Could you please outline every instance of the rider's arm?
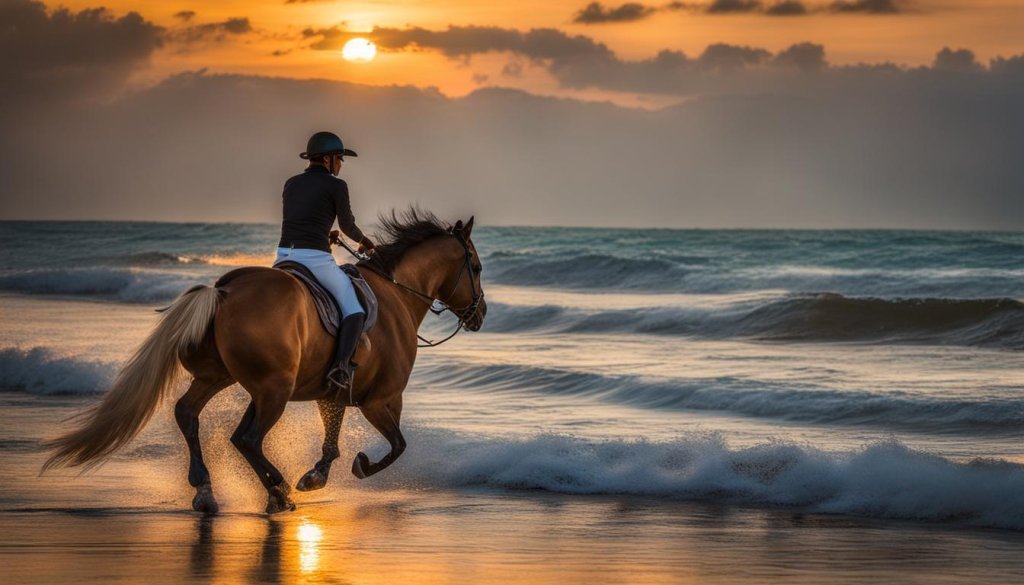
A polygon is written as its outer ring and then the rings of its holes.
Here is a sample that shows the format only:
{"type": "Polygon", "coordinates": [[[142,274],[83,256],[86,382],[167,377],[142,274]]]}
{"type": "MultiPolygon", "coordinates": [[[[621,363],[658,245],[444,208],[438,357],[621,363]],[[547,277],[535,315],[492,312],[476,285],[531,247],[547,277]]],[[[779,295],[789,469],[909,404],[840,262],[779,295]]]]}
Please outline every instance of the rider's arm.
{"type": "Polygon", "coordinates": [[[345,235],[354,241],[359,243],[364,249],[370,249],[374,248],[373,242],[367,238],[356,224],[354,216],[351,210],[351,207],[347,184],[340,180],[336,182],[337,186],[335,193],[335,204],[337,215],[338,226],[345,235]]]}

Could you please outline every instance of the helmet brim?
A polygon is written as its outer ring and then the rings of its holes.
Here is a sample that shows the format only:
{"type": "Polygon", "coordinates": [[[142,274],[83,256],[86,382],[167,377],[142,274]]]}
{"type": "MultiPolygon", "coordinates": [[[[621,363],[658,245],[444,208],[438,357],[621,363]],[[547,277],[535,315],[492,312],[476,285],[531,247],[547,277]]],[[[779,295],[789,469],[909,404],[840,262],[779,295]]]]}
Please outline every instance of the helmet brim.
{"type": "Polygon", "coordinates": [[[310,156],[317,155],[342,154],[343,156],[356,157],[358,156],[356,152],[350,149],[345,149],[342,151],[335,151],[316,153],[312,155],[307,152],[303,152],[299,155],[301,159],[308,160],[310,156]]]}

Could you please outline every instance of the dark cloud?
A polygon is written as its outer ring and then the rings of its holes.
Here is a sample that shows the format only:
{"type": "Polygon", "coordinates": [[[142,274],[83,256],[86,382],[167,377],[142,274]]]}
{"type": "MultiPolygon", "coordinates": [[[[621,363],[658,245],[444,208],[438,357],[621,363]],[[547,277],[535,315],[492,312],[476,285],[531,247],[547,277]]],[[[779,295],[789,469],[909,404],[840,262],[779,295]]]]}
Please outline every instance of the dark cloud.
{"type": "Polygon", "coordinates": [[[700,56],[697,61],[700,68],[705,71],[732,72],[759,65],[767,61],[772,55],[768,50],[717,43],[708,46],[700,56]]]}
{"type": "Polygon", "coordinates": [[[185,10],[175,13],[173,16],[178,19],[187,22],[191,20],[196,16],[196,12],[192,10],[185,10]]]}
{"type": "Polygon", "coordinates": [[[252,28],[248,18],[230,18],[219,24],[219,27],[226,32],[233,34],[241,34],[251,32],[252,28]]]}
{"type": "Polygon", "coordinates": [[[401,49],[410,47],[436,49],[450,57],[468,56],[479,53],[508,51],[522,54],[531,58],[554,58],[559,56],[594,52],[598,45],[586,36],[571,37],[554,29],[534,29],[525,33],[513,29],[485,26],[450,26],[447,30],[435,31],[417,27],[403,29],[387,28],[377,28],[370,35],[380,47],[387,49],[401,49]]]}
{"type": "Polygon", "coordinates": [[[382,48],[396,50],[411,48],[435,49],[450,57],[459,57],[490,52],[511,52],[535,59],[565,59],[589,57],[614,58],[612,51],[602,44],[582,35],[572,36],[556,29],[543,28],[530,30],[526,32],[498,27],[470,26],[449,26],[446,30],[433,31],[418,27],[402,29],[390,28],[376,28],[368,35],[382,48]]]}
{"type": "Polygon", "coordinates": [[[837,0],[830,5],[830,9],[835,12],[842,13],[860,13],[883,14],[894,14],[903,12],[897,0],[837,0]]]}
{"type": "Polygon", "coordinates": [[[35,106],[56,101],[73,101],[101,96],[119,88],[119,84],[135,69],[144,63],[161,44],[161,28],[144,20],[139,14],[132,12],[119,17],[102,8],[86,9],[76,13],[60,7],[48,13],[43,3],[26,0],[6,0],[0,3],[0,75],[0,97],[5,113],[11,114],[8,99],[27,100],[35,106]]]}
{"type": "MultiPolygon", "coordinates": [[[[763,49],[723,44],[712,44],[695,60],[678,51],[665,50],[648,59],[631,61],[621,59],[605,45],[585,36],[573,36],[555,29],[533,29],[525,32],[497,27],[473,27],[451,26],[445,30],[433,31],[417,27],[403,29],[379,28],[368,34],[383,50],[434,49],[451,58],[468,58],[479,53],[506,52],[529,59],[543,66],[566,87],[582,88],[591,87],[633,92],[676,93],[691,91],[707,83],[717,83],[720,75],[728,76],[743,70],[771,67],[773,54],[763,49]]],[[[329,35],[324,35],[314,44],[343,42],[343,38],[335,39],[329,35]]]]}
{"type": "MultiPolygon", "coordinates": [[[[705,95],[657,112],[534,96],[519,91],[484,89],[454,100],[429,90],[243,76],[190,74],[177,76],[147,90],[75,114],[58,108],[50,119],[4,126],[25,138],[0,150],[0,218],[101,218],[218,221],[278,221],[281,182],[303,166],[297,155],[311,131],[327,127],[340,132],[361,154],[345,171],[359,218],[415,201],[450,218],[474,213],[485,224],[608,225],[653,225],[675,227],[755,227],[1024,228],[1024,167],[1016,161],[1024,146],[1022,57],[1010,57],[974,76],[923,69],[865,68],[850,72],[831,67],[814,78],[828,83],[767,88],[760,81],[763,68],[738,73],[752,89],[743,95],[705,95]],[[38,163],[57,130],[66,149],[82,155],[62,161],[60,173],[38,163]],[[134,153],[145,153],[146,164],[135,164],[134,153]],[[245,157],[223,156],[242,149],[245,157]]],[[[680,60],[678,53],[665,53],[666,65],[680,60]]]]}
{"type": "Polygon", "coordinates": [[[979,72],[983,69],[982,65],[978,63],[973,52],[967,49],[962,49],[953,50],[947,47],[945,47],[937,54],[933,64],[933,69],[940,71],[959,72],[979,72]]]}
{"type": "Polygon", "coordinates": [[[807,8],[800,0],[781,0],[770,5],[764,9],[765,14],[773,16],[796,16],[805,15],[809,12],[807,8]]]}
{"type": "Polygon", "coordinates": [[[758,12],[762,6],[761,0],[714,0],[706,9],[707,12],[713,14],[758,12]]]}
{"type": "MultiPolygon", "coordinates": [[[[748,94],[777,91],[796,91],[798,87],[822,87],[853,83],[865,77],[879,78],[890,76],[897,81],[907,75],[909,71],[893,65],[866,65],[835,67],[827,63],[823,46],[810,43],[799,43],[775,53],[759,48],[718,43],[709,46],[694,59],[679,51],[664,50],[652,57],[638,60],[622,59],[604,44],[582,35],[570,35],[555,29],[536,29],[525,31],[495,27],[471,27],[451,26],[442,30],[432,30],[416,27],[402,29],[378,28],[368,34],[383,50],[437,50],[449,58],[467,60],[479,53],[506,53],[546,69],[563,87],[577,89],[593,88],[623,92],[680,95],[719,93],[748,94]]],[[[924,69],[931,74],[964,63],[964,56],[955,53],[949,56],[941,56],[936,67],[924,69]]],[[[1007,61],[998,66],[1013,70],[1019,64],[1007,61]]]]}
{"type": "Polygon", "coordinates": [[[1024,54],[1007,58],[999,56],[991,60],[989,67],[990,71],[1002,76],[1013,77],[1024,77],[1024,54]]]}
{"type": "Polygon", "coordinates": [[[195,25],[173,31],[170,35],[172,39],[179,42],[190,43],[202,41],[223,41],[232,36],[242,35],[252,32],[253,28],[247,17],[234,17],[221,21],[195,25]]]}
{"type": "Polygon", "coordinates": [[[816,72],[825,69],[828,65],[825,59],[825,51],[824,46],[807,42],[794,45],[778,53],[774,59],[774,63],[778,66],[785,68],[791,68],[805,72],[816,72]]]}
{"type": "Polygon", "coordinates": [[[617,7],[606,7],[598,2],[592,2],[578,12],[572,22],[583,24],[596,24],[616,22],[629,22],[643,19],[654,13],[656,9],[639,3],[632,2],[623,4],[617,7]]]}
{"type": "Polygon", "coordinates": [[[306,28],[301,32],[303,39],[315,41],[308,48],[315,50],[336,50],[341,48],[347,40],[353,36],[339,27],[335,26],[323,28],[306,28]]]}

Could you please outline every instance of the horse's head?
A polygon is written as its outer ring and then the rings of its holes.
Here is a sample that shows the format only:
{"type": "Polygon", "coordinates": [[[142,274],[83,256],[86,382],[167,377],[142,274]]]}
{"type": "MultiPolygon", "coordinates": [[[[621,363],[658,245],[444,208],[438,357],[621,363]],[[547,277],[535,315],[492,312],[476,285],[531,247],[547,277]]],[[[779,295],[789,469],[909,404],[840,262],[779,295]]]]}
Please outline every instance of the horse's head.
{"type": "Polygon", "coordinates": [[[460,319],[469,331],[477,331],[481,328],[487,309],[481,282],[482,264],[471,238],[474,221],[472,216],[467,222],[458,221],[449,230],[453,240],[458,243],[458,247],[448,246],[453,249],[450,255],[450,265],[458,267],[451,271],[445,283],[441,286],[439,299],[447,305],[460,319]]]}
{"type": "Polygon", "coordinates": [[[481,262],[471,238],[474,219],[449,225],[430,213],[414,208],[401,212],[392,212],[379,218],[379,237],[381,241],[372,259],[364,263],[380,273],[387,275],[402,287],[419,297],[419,303],[427,298],[442,302],[455,314],[466,329],[476,331],[481,328],[486,312],[483,289],[480,281],[481,262]]]}

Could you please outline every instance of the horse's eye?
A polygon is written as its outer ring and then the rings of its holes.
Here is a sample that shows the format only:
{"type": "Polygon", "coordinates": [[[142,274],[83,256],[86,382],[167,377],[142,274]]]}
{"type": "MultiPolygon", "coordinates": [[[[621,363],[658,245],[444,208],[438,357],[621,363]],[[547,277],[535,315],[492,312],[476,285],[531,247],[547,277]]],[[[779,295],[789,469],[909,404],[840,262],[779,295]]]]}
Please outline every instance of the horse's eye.
{"type": "Polygon", "coordinates": [[[478,274],[480,274],[482,271],[482,265],[474,265],[473,267],[473,271],[478,274]]]}

